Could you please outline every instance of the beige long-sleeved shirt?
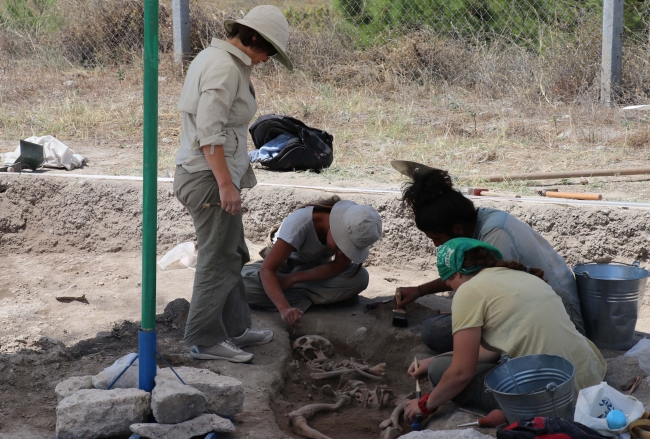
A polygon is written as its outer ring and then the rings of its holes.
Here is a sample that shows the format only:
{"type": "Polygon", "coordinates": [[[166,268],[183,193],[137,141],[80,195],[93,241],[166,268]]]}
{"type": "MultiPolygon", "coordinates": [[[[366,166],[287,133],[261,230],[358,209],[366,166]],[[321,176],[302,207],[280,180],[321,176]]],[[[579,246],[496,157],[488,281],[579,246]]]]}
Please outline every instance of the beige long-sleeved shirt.
{"type": "Polygon", "coordinates": [[[191,173],[211,169],[202,150],[205,145],[223,145],[226,160],[233,182],[237,188],[249,188],[255,186],[257,182],[248,158],[247,143],[247,128],[257,110],[253,86],[250,81],[251,59],[242,51],[230,43],[214,38],[210,46],[199,53],[189,67],[177,108],[182,111],[181,147],[176,156],[175,163],[191,173]]]}

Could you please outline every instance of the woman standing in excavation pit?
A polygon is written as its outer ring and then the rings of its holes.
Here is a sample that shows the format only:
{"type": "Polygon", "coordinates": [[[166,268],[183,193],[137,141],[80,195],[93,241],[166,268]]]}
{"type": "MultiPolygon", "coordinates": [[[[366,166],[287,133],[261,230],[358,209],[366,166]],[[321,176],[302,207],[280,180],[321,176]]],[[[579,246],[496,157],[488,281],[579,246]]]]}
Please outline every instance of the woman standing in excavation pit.
{"type": "Polygon", "coordinates": [[[276,308],[288,326],[297,326],[305,312],[312,304],[328,304],[355,298],[367,288],[369,279],[367,271],[361,265],[369,255],[369,249],[381,236],[382,228],[380,215],[371,207],[335,197],[303,206],[288,216],[277,229],[271,231],[267,248],[260,253],[265,260],[245,266],[242,271],[248,302],[252,307],[276,308]]]}
{"type": "Polygon", "coordinates": [[[257,111],[254,91],[250,79],[252,66],[267,61],[272,56],[291,71],[292,65],[284,51],[290,34],[288,24],[280,9],[265,5],[253,8],[244,18],[237,20],[226,20],[224,24],[228,35],[227,42],[214,38],[210,46],[199,53],[189,67],[178,106],[182,113],[181,146],[175,161],[177,166],[174,181],[174,191],[177,198],[191,213],[198,243],[198,257],[191,303],[183,342],[191,346],[191,356],[197,359],[223,359],[233,362],[247,362],[253,360],[253,354],[245,352],[240,348],[269,343],[273,338],[273,331],[253,329],[240,270],[249,259],[242,223],[240,189],[254,187],[256,180],[248,159],[247,148],[247,127],[257,111]]]}

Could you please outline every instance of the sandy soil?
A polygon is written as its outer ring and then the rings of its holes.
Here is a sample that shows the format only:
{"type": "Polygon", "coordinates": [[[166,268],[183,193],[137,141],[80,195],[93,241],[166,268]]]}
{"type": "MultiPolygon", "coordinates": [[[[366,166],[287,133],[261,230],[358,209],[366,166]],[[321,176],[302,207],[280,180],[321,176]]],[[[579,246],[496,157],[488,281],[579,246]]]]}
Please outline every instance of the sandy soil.
{"type": "MultiPolygon", "coordinates": [[[[0,177],[0,325],[0,438],[51,438],[54,432],[56,397],[53,391],[56,384],[69,376],[96,374],[120,356],[137,349],[136,335],[140,313],[140,243],[141,183],[66,179],[38,179],[5,174],[0,177]],[[89,303],[57,301],[56,296],[84,296],[89,303]]],[[[391,296],[396,286],[415,285],[435,277],[433,246],[413,226],[412,221],[393,195],[354,194],[345,197],[374,206],[383,217],[385,237],[374,247],[368,262],[372,282],[359,303],[349,308],[329,307],[309,311],[301,330],[288,332],[275,313],[254,312],[255,324],[276,330],[274,343],[251,350],[257,355],[252,365],[192,361],[182,343],[182,307],[163,313],[169,301],[190,298],[193,272],[177,267],[157,272],[157,311],[159,318],[159,349],[172,364],[206,368],[242,379],[246,387],[245,411],[234,419],[239,431],[232,437],[264,438],[291,435],[285,414],[308,402],[328,400],[306,380],[305,369],[292,370],[289,340],[311,332],[329,337],[341,355],[358,356],[371,363],[388,363],[387,385],[398,395],[409,394],[413,386],[404,373],[413,356],[428,354],[419,340],[419,323],[435,309],[449,310],[449,298],[427,296],[409,310],[409,329],[392,328],[389,305],[366,314],[364,304],[391,296]]],[[[647,210],[533,205],[485,200],[479,204],[506,209],[541,232],[570,263],[610,257],[626,263],[638,258],[644,267],[649,267],[650,224],[647,210]]],[[[245,225],[253,256],[268,229],[301,203],[322,196],[323,192],[261,186],[245,193],[245,225]]],[[[315,419],[313,425],[334,437],[375,438],[378,434],[377,423],[386,416],[386,411],[364,412],[369,409],[351,408],[315,419]]],[[[193,240],[193,230],[187,214],[171,194],[169,184],[159,184],[159,256],[177,243],[193,240]]],[[[615,386],[644,372],[618,352],[606,351],[610,368],[606,379],[615,386]]],[[[474,421],[474,417],[448,404],[428,427],[434,429],[455,428],[457,424],[474,421]]],[[[645,301],[636,331],[650,333],[650,308],[645,301]]],[[[650,405],[650,389],[644,379],[634,395],[650,405]]],[[[289,173],[272,181],[290,182],[289,173]]],[[[361,179],[353,184],[383,184],[361,179]]],[[[314,180],[313,185],[325,185],[328,181],[314,180]]]]}

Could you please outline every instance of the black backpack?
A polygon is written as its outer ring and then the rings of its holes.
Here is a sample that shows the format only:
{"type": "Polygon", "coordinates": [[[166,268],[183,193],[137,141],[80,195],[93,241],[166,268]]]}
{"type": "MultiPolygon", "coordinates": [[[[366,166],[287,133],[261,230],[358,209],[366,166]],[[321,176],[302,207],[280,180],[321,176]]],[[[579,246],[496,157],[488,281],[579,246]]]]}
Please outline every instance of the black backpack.
{"type": "Polygon", "coordinates": [[[286,133],[292,136],[288,143],[277,155],[269,160],[260,163],[269,169],[282,171],[299,170],[319,170],[329,167],[333,161],[333,136],[325,131],[307,126],[301,121],[289,116],[269,114],[260,117],[250,126],[249,131],[255,147],[259,149],[265,144],[279,135],[286,133]]]}

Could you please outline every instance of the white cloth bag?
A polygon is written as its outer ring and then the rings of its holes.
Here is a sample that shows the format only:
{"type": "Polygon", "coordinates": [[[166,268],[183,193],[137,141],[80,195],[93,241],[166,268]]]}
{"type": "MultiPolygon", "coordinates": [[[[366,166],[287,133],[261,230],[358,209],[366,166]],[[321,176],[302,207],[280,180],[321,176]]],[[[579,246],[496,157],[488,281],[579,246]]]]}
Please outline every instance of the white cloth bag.
{"type": "MultiPolygon", "coordinates": [[[[76,153],[62,142],[52,136],[48,135],[43,137],[33,136],[24,140],[33,143],[43,145],[44,159],[40,166],[55,168],[64,168],[68,170],[83,166],[87,160],[85,156],[76,153]]],[[[10,166],[17,160],[21,153],[19,145],[15,151],[5,154],[5,165],[10,166]]]]}
{"type": "Polygon", "coordinates": [[[601,382],[600,384],[580,390],[575,408],[574,421],[582,424],[595,430],[600,434],[607,437],[619,437],[623,439],[631,437],[627,431],[630,423],[639,419],[644,413],[644,408],[643,403],[631,396],[623,394],[610,386],[605,382],[601,382]],[[619,410],[626,414],[626,423],[625,427],[615,430],[609,430],[606,419],[606,415],[612,410],[619,410]]]}

